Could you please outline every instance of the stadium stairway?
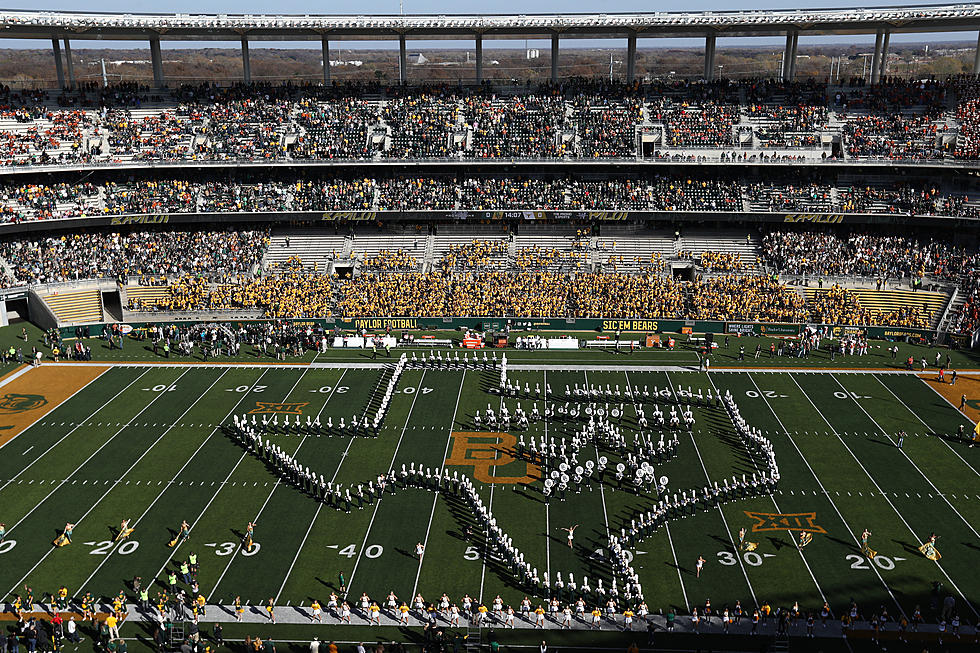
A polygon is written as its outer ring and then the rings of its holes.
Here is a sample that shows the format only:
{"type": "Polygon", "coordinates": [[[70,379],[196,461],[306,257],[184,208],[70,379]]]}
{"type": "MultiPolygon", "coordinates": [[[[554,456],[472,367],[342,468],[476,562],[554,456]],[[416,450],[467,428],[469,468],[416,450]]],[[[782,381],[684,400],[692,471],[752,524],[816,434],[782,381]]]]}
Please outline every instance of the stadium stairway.
{"type": "Polygon", "coordinates": [[[336,254],[342,260],[346,260],[349,249],[348,240],[345,235],[298,231],[274,233],[270,240],[270,244],[263,261],[263,267],[267,268],[274,265],[279,265],[291,257],[299,257],[305,267],[322,272],[327,271],[336,254]]]}
{"type": "MultiPolygon", "coordinates": [[[[910,307],[920,308],[928,317],[931,328],[935,328],[949,300],[949,294],[942,292],[899,290],[848,289],[856,296],[861,308],[884,313],[888,313],[910,307]]],[[[830,288],[823,289],[807,287],[802,290],[807,303],[811,303],[822,294],[829,292],[830,288]]]]}
{"type": "Polygon", "coordinates": [[[133,285],[125,287],[125,297],[123,300],[124,309],[131,305],[150,307],[160,305],[160,301],[167,298],[169,293],[167,285],[155,286],[133,285]]]}
{"type": "Polygon", "coordinates": [[[749,238],[750,233],[744,232],[725,232],[705,234],[683,235],[679,242],[679,250],[689,253],[696,262],[700,259],[700,255],[704,252],[736,254],[740,259],[745,271],[755,271],[757,267],[757,259],[759,255],[759,238],[749,238]]]}
{"type": "Polygon", "coordinates": [[[82,323],[99,322],[103,320],[104,313],[102,304],[101,291],[97,288],[91,289],[60,292],[40,296],[61,323],[82,323]]]}

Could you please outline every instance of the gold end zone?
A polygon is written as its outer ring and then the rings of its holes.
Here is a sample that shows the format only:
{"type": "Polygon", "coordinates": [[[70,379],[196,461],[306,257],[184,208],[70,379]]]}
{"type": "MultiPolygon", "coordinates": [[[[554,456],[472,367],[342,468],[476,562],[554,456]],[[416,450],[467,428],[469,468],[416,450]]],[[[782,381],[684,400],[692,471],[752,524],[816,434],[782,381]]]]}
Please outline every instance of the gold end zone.
{"type": "MultiPolygon", "coordinates": [[[[33,424],[41,419],[89,383],[108,370],[110,366],[74,366],[68,367],[43,365],[26,372],[0,386],[0,448],[6,444],[33,424]]],[[[2,378],[10,376],[24,367],[11,372],[2,378]]]]}

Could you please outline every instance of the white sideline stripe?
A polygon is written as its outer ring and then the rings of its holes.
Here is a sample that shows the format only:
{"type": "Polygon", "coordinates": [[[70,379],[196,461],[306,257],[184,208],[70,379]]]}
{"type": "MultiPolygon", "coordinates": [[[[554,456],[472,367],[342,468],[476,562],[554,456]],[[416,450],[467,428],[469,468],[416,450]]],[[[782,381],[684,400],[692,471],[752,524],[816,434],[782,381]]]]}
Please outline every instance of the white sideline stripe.
{"type": "MultiPolygon", "coordinates": [[[[805,557],[801,548],[797,545],[796,549],[802,561],[811,577],[823,601],[827,603],[827,599],[808,562],[805,557]]],[[[770,494],[769,497],[773,505],[777,512],[782,513],[782,511],[779,507],[774,494],[770,494]]],[[[709,373],[705,373],[717,395],[719,391],[711,378],[709,373]]],[[[754,468],[759,471],[754,459],[751,455],[749,458],[754,468]]],[[[794,539],[792,531],[787,531],[791,539],[794,539]]],[[[763,394],[756,383],[756,389],[760,391],[760,397],[763,394]]]]}
{"type": "MultiPolygon", "coordinates": [[[[422,393],[418,391],[422,386],[424,379],[427,370],[423,369],[416,390],[413,394],[413,398],[407,415],[406,420],[397,443],[390,463],[388,467],[392,470],[405,434],[409,425],[417,398],[422,393]]],[[[374,503],[375,507],[367,528],[352,571],[347,583],[348,592],[344,594],[344,599],[349,594],[349,590],[353,585],[353,580],[368,538],[380,505],[383,500],[383,495],[374,503]]]]}
{"type": "MultiPolygon", "coordinates": [[[[418,587],[418,583],[425,557],[425,552],[438,499],[442,492],[434,492],[433,503],[423,543],[423,551],[420,558],[411,596],[415,597],[418,587]]],[[[464,368],[461,378],[458,394],[449,428],[446,445],[440,468],[445,472],[445,461],[448,456],[449,448],[452,441],[452,431],[455,424],[462,390],[465,380],[466,371],[464,368]]]]}
{"type": "MultiPolygon", "coordinates": [[[[206,444],[217,431],[219,427],[215,427],[209,435],[202,441],[194,452],[185,462],[173,477],[163,488],[141,515],[132,522],[131,527],[135,527],[148,513],[180,475],[203,448],[206,444]]],[[[196,406],[199,401],[204,398],[225,375],[227,370],[221,372],[208,388],[179,416],[175,422],[164,431],[164,435],[173,429],[179,421],[196,406]]],[[[76,597],[92,579],[110,558],[113,552],[117,551],[119,542],[113,542],[112,547],[85,581],[79,585],[72,598],[76,597]]]]}
{"type": "MultiPolygon", "coordinates": [[[[163,367],[180,368],[185,367],[212,368],[325,369],[384,369],[389,363],[343,361],[298,363],[248,362],[199,362],[172,360],[165,361],[137,361],[45,362],[44,366],[75,367],[163,367]]],[[[662,365],[648,364],[621,365],[612,360],[606,364],[574,364],[567,362],[556,364],[509,362],[508,368],[512,370],[531,371],[588,371],[592,372],[611,371],[648,372],[701,372],[700,363],[662,365]]],[[[916,376],[920,373],[914,370],[873,368],[869,364],[869,369],[861,369],[818,367],[806,368],[774,367],[770,368],[712,367],[710,372],[722,374],[729,373],[827,374],[831,375],[841,373],[863,375],[870,374],[907,375],[916,376]]],[[[980,376],[980,369],[956,371],[959,376],[980,376]]],[[[459,371],[429,368],[429,371],[459,371]]],[[[13,377],[0,381],[1,387],[13,377]]],[[[424,349],[425,352],[439,350],[424,349]]]]}
{"type": "MultiPolygon", "coordinates": [[[[690,605],[678,560],[669,527],[669,520],[666,520],[664,524],[674,563],[675,570],[676,570],[684,601],[687,612],[690,612],[690,605]]],[[[628,374],[624,369],[624,375],[626,379],[628,387],[632,387],[628,374]]],[[[634,405],[634,413],[635,411],[635,403],[634,405]]]]}
{"type": "MultiPolygon", "coordinates": [[[[56,549],[52,545],[41,558],[13,587],[5,596],[14,593],[17,589],[44,560],[56,549]]],[[[135,467],[162,439],[166,433],[160,435],[116,481],[117,484],[130,473],[135,467]]],[[[79,518],[75,522],[76,526],[84,520],[101,502],[112,490],[116,483],[112,483],[105,493],[79,518]]],[[[160,397],[165,396],[166,392],[160,392],[140,410],[130,423],[156,402],[160,397]]],[[[128,425],[124,425],[95,452],[86,461],[88,461],[117,436],[126,429],[128,425]]],[[[173,383],[179,381],[186,373],[186,371],[176,378],[173,383]]],[[[52,492],[56,491],[63,484],[59,484],[52,492]]],[[[36,510],[37,506],[30,511],[36,510]]]]}
{"type": "MultiPolygon", "coordinates": [[[[235,549],[221,574],[209,593],[208,598],[215,594],[217,589],[241,550],[244,547],[240,545],[235,549]]],[[[268,503],[281,483],[281,479],[278,475],[272,489],[256,515],[252,522],[257,522],[268,503]]],[[[288,399],[305,376],[309,368],[307,368],[299,376],[294,384],[285,396],[284,401],[288,399]]],[[[293,451],[292,456],[296,455],[309,436],[305,435],[293,451]]]]}
{"type": "MultiPolygon", "coordinates": [[[[760,606],[741,556],[735,556],[738,560],[748,587],[753,599],[756,609],[760,606]]],[[[739,550],[734,541],[732,532],[720,503],[715,505],[721,517],[727,534],[731,543],[733,550],[739,550]]],[[[710,486],[711,479],[692,433],[688,431],[689,436],[693,445],[707,482],[710,486]]],[[[681,403],[677,395],[669,375],[665,371],[665,375],[672,394],[679,407],[681,403]]]]}
{"type": "MultiPolygon", "coordinates": [[[[321,511],[324,503],[320,501],[308,527],[292,561],[289,568],[286,573],[282,584],[273,601],[277,603],[288,581],[290,576],[321,511]]],[[[317,414],[317,420],[322,415],[323,411],[329,403],[347,372],[346,368],[344,369],[317,414]]],[[[351,436],[344,451],[339,460],[333,476],[330,481],[332,484],[345,460],[352,444],[357,436],[351,436]]],[[[367,407],[364,413],[366,416],[367,407]]],[[[367,405],[370,406],[370,400],[367,405]]]]}
{"type": "MultiPolygon", "coordinates": [[[[896,447],[923,478],[965,524],[974,535],[980,540],[980,534],[962,515],[945,496],[922,471],[914,461],[908,455],[903,448],[896,447]]],[[[882,434],[894,445],[890,435],[886,431],[867,411],[857,400],[852,394],[848,393],[852,400],[861,410],[875,425],[882,434]]],[[[847,390],[836,377],[832,377],[843,390],[847,393],[847,390]]]]}
{"type": "Polygon", "coordinates": [[[6,386],[9,383],[23,375],[29,372],[35,368],[29,364],[24,364],[26,365],[22,369],[15,372],[9,376],[0,381],[0,387],[6,386]]]}
{"type": "MultiPolygon", "coordinates": [[[[913,538],[919,537],[918,536],[881,488],[873,477],[843,440],[823,414],[815,405],[811,399],[811,404],[817,411],[834,432],[838,439],[855,461],[861,468],[878,491],[886,501],[909,531],[913,538]]],[[[933,562],[940,570],[950,584],[957,592],[975,615],[980,616],[970,602],[963,593],[953,581],[946,571],[938,561],[933,562]]],[[[797,382],[797,386],[803,394],[807,394],[802,389],[797,382]]],[[[796,383],[795,377],[791,377],[794,381],[796,383]]]]}

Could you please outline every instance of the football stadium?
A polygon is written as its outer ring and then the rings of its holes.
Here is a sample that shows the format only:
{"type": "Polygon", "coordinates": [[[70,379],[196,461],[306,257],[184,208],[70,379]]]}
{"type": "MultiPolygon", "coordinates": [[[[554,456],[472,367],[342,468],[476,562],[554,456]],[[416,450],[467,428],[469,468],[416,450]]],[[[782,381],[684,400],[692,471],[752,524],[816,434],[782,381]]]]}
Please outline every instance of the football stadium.
{"type": "Polygon", "coordinates": [[[0,9],[0,41],[40,43],[52,79],[0,85],[0,652],[245,653],[364,651],[980,651],[980,70],[980,5],[627,13],[389,15],[116,13],[0,9]],[[241,55],[239,79],[183,79],[172,62],[182,43],[223,43],[241,55]],[[313,49],[320,62],[315,77],[251,75],[260,44],[288,41],[313,49]],[[112,78],[77,50],[101,40],[148,46],[144,79],[112,78]],[[939,35],[969,41],[944,59],[959,72],[923,74],[895,50],[939,35]],[[413,42],[463,43],[470,49],[453,82],[428,78],[413,42]],[[330,54],[357,42],[383,42],[394,67],[351,77],[330,54]],[[777,41],[767,71],[737,74],[725,51],[743,38],[777,41]],[[654,70],[658,39],[687,39],[698,70],[690,75],[654,70]],[[821,38],[869,49],[817,71],[807,47],[821,38]],[[532,80],[496,67],[518,40],[549,44],[518,57],[541,62],[532,80]],[[590,53],[609,74],[578,75],[562,61],[590,53]]]}

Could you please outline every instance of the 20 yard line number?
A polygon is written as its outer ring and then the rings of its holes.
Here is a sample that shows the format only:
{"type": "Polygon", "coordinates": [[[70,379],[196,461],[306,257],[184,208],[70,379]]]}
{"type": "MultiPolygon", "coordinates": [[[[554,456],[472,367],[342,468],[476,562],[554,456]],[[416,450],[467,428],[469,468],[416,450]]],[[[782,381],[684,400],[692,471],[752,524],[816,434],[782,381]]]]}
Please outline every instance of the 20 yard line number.
{"type": "Polygon", "coordinates": [[[779,394],[773,390],[762,390],[760,396],[760,391],[752,390],[751,389],[745,391],[746,396],[752,398],[757,398],[761,397],[770,398],[787,398],[787,395],[783,394],[779,394]]]}
{"type": "MultiPolygon", "coordinates": [[[[893,558],[883,555],[877,555],[872,559],[876,566],[883,570],[889,571],[896,569],[896,562],[905,560],[902,558],[893,558]]],[[[844,558],[851,563],[849,568],[860,570],[870,570],[868,559],[864,556],[856,554],[848,554],[844,558]]]]}
{"type": "MultiPolygon", "coordinates": [[[[88,553],[91,555],[107,555],[112,551],[115,541],[84,542],[85,545],[95,547],[88,553]]],[[[126,540],[116,549],[116,553],[123,555],[128,555],[136,551],[139,546],[139,542],[135,540],[126,540]]]]}

